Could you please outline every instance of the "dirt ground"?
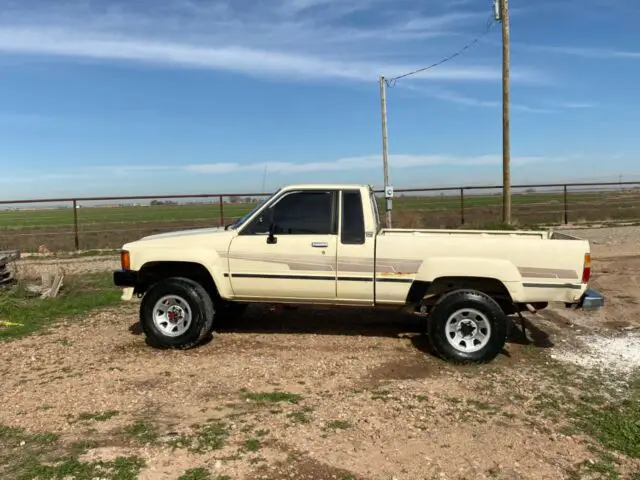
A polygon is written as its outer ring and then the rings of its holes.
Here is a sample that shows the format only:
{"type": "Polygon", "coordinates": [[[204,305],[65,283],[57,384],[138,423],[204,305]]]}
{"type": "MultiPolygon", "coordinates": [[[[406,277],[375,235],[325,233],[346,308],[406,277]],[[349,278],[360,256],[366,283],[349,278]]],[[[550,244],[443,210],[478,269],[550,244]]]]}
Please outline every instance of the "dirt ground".
{"type": "MultiPolygon", "coordinates": [[[[145,344],[137,319],[137,304],[126,304],[55,328],[54,332],[5,343],[0,352],[0,373],[2,377],[0,424],[23,428],[30,432],[55,432],[63,442],[87,442],[81,459],[106,461],[133,456],[144,460],[137,478],[150,479],[204,478],[227,480],[339,479],[541,479],[616,478],[597,475],[604,467],[593,439],[582,432],[569,429],[570,422],[558,400],[593,394],[587,387],[598,366],[611,370],[612,378],[623,383],[629,374],[640,373],[640,324],[639,307],[640,247],[637,227],[569,232],[592,240],[593,286],[607,296],[607,307],[599,313],[575,312],[556,306],[527,317],[526,338],[515,324],[505,352],[489,365],[456,367],[434,358],[422,333],[421,318],[402,313],[300,308],[281,312],[255,306],[232,324],[218,327],[209,343],[187,352],[153,350],[145,344]]],[[[639,461],[613,451],[613,461],[622,478],[631,478],[640,471],[639,461]]],[[[116,258],[76,260],[66,268],[96,270],[113,268],[116,258]]],[[[21,263],[22,273],[43,267],[31,260],[21,263]]]]}

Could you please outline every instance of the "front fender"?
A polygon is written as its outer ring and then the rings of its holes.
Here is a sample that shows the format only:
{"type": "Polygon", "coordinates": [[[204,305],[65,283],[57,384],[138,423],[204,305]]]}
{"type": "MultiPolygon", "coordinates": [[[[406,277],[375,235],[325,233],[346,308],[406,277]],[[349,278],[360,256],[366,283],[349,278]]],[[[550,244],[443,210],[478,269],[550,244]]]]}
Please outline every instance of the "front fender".
{"type": "Polygon", "coordinates": [[[139,271],[148,265],[172,262],[189,263],[199,264],[210,274],[221,297],[226,298],[230,296],[231,292],[229,280],[223,276],[227,266],[227,262],[218,252],[212,249],[195,248],[183,249],[178,249],[162,247],[154,247],[146,245],[142,248],[138,249],[131,245],[128,249],[130,253],[131,265],[131,269],[139,271]]]}

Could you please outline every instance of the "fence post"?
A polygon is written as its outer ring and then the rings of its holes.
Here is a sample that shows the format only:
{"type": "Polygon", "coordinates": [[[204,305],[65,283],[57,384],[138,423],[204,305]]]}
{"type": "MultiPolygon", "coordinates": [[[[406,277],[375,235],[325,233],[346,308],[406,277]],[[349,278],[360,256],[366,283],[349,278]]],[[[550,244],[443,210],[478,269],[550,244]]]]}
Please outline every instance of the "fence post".
{"type": "Polygon", "coordinates": [[[224,214],[223,197],[221,194],[219,197],[219,205],[220,218],[219,220],[221,228],[223,225],[224,227],[224,214]]]}
{"type": "Polygon", "coordinates": [[[79,236],[78,223],[77,204],[77,200],[73,198],[72,204],[73,208],[74,224],[74,232],[75,248],[77,252],[80,249],[79,246],[79,236]]]}
{"type": "Polygon", "coordinates": [[[461,225],[465,225],[464,208],[464,189],[462,186],[460,189],[460,213],[461,225]]]}
{"type": "Polygon", "coordinates": [[[568,224],[568,196],[567,185],[563,185],[564,209],[564,225],[568,224]]]}

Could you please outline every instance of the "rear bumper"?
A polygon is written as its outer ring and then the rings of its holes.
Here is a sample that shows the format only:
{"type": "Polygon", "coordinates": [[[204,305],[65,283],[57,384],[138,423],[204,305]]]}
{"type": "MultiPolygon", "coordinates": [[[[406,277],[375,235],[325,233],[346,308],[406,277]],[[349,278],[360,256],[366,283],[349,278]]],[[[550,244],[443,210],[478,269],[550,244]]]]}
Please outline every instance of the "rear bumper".
{"type": "Polygon", "coordinates": [[[592,289],[588,288],[582,296],[578,304],[579,308],[590,309],[595,309],[600,308],[604,306],[605,300],[604,296],[598,292],[592,289]]]}
{"type": "Polygon", "coordinates": [[[115,286],[122,287],[134,287],[137,285],[138,277],[138,272],[131,270],[117,270],[113,272],[113,282],[115,286]]]}

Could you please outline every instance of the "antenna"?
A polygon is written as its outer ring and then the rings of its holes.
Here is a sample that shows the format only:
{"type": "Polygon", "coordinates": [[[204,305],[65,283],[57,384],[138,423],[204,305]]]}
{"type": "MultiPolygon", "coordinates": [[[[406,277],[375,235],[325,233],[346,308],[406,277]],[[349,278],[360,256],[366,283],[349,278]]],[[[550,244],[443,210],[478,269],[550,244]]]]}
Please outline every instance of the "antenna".
{"type": "Polygon", "coordinates": [[[267,171],[267,165],[265,165],[263,176],[262,187],[261,193],[265,193],[265,187],[267,171]]]}
{"type": "Polygon", "coordinates": [[[501,0],[493,0],[493,6],[495,18],[496,21],[500,21],[501,17],[500,12],[500,6],[499,1],[501,0]]]}

